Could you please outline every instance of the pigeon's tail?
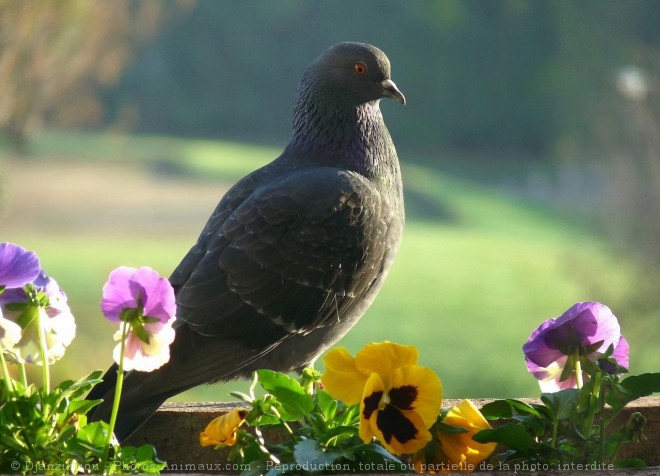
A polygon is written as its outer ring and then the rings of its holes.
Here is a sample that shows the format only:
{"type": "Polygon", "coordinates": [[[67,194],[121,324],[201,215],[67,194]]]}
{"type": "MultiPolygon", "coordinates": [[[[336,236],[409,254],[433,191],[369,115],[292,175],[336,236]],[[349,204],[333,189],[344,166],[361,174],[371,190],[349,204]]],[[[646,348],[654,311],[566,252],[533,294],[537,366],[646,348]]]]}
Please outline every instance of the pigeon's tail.
{"type": "MultiPolygon", "coordinates": [[[[185,389],[174,391],[169,394],[160,390],[156,393],[145,392],[140,395],[135,391],[141,388],[147,374],[139,372],[131,372],[125,375],[119,410],[115,426],[114,433],[120,442],[124,440],[134,432],[145,422],[149,419],[166,399],[185,389]]],[[[90,417],[90,421],[102,420],[108,422],[110,419],[116,385],[118,365],[114,364],[106,373],[103,378],[103,382],[94,387],[87,396],[88,400],[103,399],[102,403],[96,407],[90,417]]],[[[152,381],[160,380],[152,377],[152,381]]]]}
{"type": "MultiPolygon", "coordinates": [[[[150,373],[134,371],[125,374],[122,389],[120,404],[114,430],[115,435],[120,442],[126,439],[151,417],[162,404],[169,398],[196,386],[210,381],[220,369],[199,368],[194,369],[190,366],[171,362],[160,368],[150,373]]],[[[102,420],[107,422],[110,420],[116,386],[117,372],[116,363],[105,374],[103,383],[99,384],[88,394],[87,399],[103,399],[102,403],[97,406],[90,417],[90,421],[102,420]]]]}

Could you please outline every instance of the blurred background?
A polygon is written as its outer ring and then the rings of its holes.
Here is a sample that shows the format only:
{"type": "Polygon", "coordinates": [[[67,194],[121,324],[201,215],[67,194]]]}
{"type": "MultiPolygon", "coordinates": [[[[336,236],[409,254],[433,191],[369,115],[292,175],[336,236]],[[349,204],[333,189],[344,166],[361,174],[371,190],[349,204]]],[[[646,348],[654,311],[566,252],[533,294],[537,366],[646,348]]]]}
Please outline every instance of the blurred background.
{"type": "MultiPolygon", "coordinates": [[[[150,266],[167,276],[195,241],[208,216],[226,190],[243,175],[277,157],[288,140],[294,98],[303,69],[325,48],[340,41],[364,41],[381,47],[391,59],[393,77],[409,104],[381,103],[385,118],[399,151],[405,182],[407,226],[400,253],[382,292],[369,312],[341,343],[354,353],[370,341],[389,340],[419,346],[422,364],[435,368],[443,381],[446,398],[536,396],[539,388],[525,367],[521,346],[541,321],[560,315],[577,301],[598,300],[612,307],[631,346],[630,372],[659,371],[660,252],[660,3],[652,0],[550,0],[336,1],[88,0],[0,0],[0,241],[12,241],[38,253],[44,268],[66,291],[78,325],[77,339],[54,369],[57,379],[73,378],[110,364],[115,327],[100,314],[101,288],[116,265],[150,266]]],[[[229,390],[244,390],[245,382],[188,391],[179,400],[227,400],[229,390]]]]}

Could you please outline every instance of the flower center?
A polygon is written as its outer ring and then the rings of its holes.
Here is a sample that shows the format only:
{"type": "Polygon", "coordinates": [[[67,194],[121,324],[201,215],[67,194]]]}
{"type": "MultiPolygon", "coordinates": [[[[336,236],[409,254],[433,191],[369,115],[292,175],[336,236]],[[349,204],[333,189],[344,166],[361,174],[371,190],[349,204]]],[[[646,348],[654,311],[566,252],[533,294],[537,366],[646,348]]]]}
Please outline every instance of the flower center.
{"type": "Polygon", "coordinates": [[[405,385],[400,387],[396,387],[390,390],[389,395],[389,399],[391,400],[391,404],[400,410],[413,410],[413,404],[417,398],[418,394],[417,386],[409,385],[405,385]]]}
{"type": "Polygon", "coordinates": [[[391,400],[388,392],[383,392],[381,399],[380,399],[378,407],[381,411],[386,409],[386,407],[390,404],[391,400]]]}

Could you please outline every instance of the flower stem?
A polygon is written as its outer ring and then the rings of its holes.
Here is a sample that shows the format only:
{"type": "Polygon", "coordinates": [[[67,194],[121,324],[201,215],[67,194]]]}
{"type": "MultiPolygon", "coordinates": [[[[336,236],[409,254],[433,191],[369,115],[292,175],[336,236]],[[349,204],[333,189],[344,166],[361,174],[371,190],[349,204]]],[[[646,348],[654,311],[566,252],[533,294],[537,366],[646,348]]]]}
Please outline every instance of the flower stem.
{"type": "MultiPolygon", "coordinates": [[[[622,444],[624,440],[624,438],[620,438],[617,443],[613,451],[610,455],[610,461],[614,461],[617,459],[618,453],[622,444]]],[[[605,429],[609,423],[614,418],[610,418],[607,422],[608,423],[602,423],[603,428],[605,429]]],[[[603,442],[602,458],[604,458],[604,444],[603,442]]],[[[628,428],[623,431],[628,432],[628,428]]],[[[605,431],[604,429],[603,432],[605,431]]]]}
{"type": "MultiPolygon", "coordinates": [[[[601,420],[599,428],[599,442],[598,457],[597,461],[605,461],[605,455],[606,433],[606,427],[605,423],[601,420]]],[[[621,439],[616,447],[616,451],[618,452],[619,446],[622,440],[621,439]]]]}
{"type": "Polygon", "coordinates": [[[130,324],[124,321],[122,324],[122,333],[120,345],[120,356],[118,364],[117,377],[115,388],[115,391],[111,416],[108,429],[108,434],[101,463],[101,468],[103,468],[103,474],[109,474],[109,471],[106,470],[106,466],[109,453],[110,445],[114,435],[114,428],[116,423],[123,383],[124,371],[123,367],[124,361],[125,342],[130,329],[130,324]]]}
{"type": "Polygon", "coordinates": [[[583,422],[583,433],[586,437],[590,437],[593,432],[594,421],[596,413],[604,406],[604,402],[601,398],[601,374],[598,370],[593,377],[593,384],[590,397],[587,406],[586,415],[583,422]],[[595,397],[596,402],[592,401],[595,397]]]}
{"type": "Polygon", "coordinates": [[[581,366],[580,357],[578,353],[576,351],[575,358],[575,366],[576,384],[578,389],[581,389],[583,386],[583,379],[581,366]]]}
{"type": "Polygon", "coordinates": [[[272,407],[271,410],[280,420],[280,421],[283,425],[289,434],[294,440],[295,442],[295,436],[293,431],[289,425],[283,420],[281,415],[278,410],[274,407],[272,407]]]}
{"type": "Polygon", "coordinates": [[[50,393],[50,377],[48,361],[48,351],[42,317],[45,311],[39,306],[37,316],[37,324],[39,343],[41,354],[43,388],[46,393],[50,393]]]}
{"type": "MultiPolygon", "coordinates": [[[[598,461],[605,461],[606,431],[609,421],[608,423],[601,413],[599,416],[599,440],[598,461]]],[[[604,409],[606,402],[606,394],[608,387],[602,385],[602,375],[600,371],[597,371],[594,377],[597,388],[598,406],[596,411],[598,412],[604,409]]]]}
{"type": "Polygon", "coordinates": [[[4,385],[9,395],[13,394],[14,389],[13,386],[12,378],[10,377],[8,367],[4,355],[4,353],[0,351],[0,367],[2,374],[4,385]]]}
{"type": "Polygon", "coordinates": [[[26,369],[25,364],[21,362],[21,363],[17,364],[19,365],[19,372],[22,384],[23,384],[24,388],[27,388],[28,384],[26,369]]]}

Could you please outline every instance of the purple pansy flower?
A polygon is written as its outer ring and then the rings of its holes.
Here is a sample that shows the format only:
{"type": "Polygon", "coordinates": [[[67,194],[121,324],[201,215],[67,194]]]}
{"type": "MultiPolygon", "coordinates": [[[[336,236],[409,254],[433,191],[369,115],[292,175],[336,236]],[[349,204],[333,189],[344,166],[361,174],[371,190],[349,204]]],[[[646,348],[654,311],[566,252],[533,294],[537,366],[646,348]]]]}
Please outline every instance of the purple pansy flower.
{"type": "Polygon", "coordinates": [[[554,392],[562,389],[576,387],[578,380],[574,371],[562,381],[562,374],[566,375],[564,368],[576,359],[587,359],[592,362],[603,356],[611,345],[615,350],[612,356],[621,367],[628,368],[628,343],[621,334],[618,320],[607,306],[596,302],[584,302],[575,304],[560,317],[543,322],[532,334],[523,347],[528,370],[539,380],[543,392],[554,392]]]}
{"type": "Polygon", "coordinates": [[[32,302],[23,288],[11,288],[0,294],[0,305],[5,319],[19,326],[22,330],[22,335],[19,342],[15,346],[15,351],[9,354],[10,361],[33,363],[39,365],[43,364],[39,342],[39,330],[35,323],[40,322],[44,331],[48,356],[48,363],[52,364],[64,355],[66,347],[71,344],[75,336],[76,328],[75,320],[68,305],[67,298],[65,294],[54,279],[48,276],[42,271],[31,283],[38,296],[42,295],[45,299],[39,298],[39,302],[32,302]],[[35,319],[38,313],[39,319],[35,319]]]}
{"type": "Polygon", "coordinates": [[[123,266],[112,271],[107,282],[103,288],[103,298],[101,304],[102,311],[109,320],[120,323],[122,312],[126,309],[136,309],[140,307],[144,316],[155,318],[164,323],[173,319],[176,312],[176,307],[173,288],[167,279],[159,276],[157,272],[148,267],[134,268],[123,266]]]}
{"type": "Polygon", "coordinates": [[[19,288],[32,281],[39,275],[40,269],[40,265],[39,260],[34,252],[28,251],[21,247],[12,243],[5,242],[0,244],[0,290],[3,288],[19,288]]]}
{"type": "MultiPolygon", "coordinates": [[[[175,319],[176,306],[173,288],[167,279],[160,277],[156,271],[147,267],[136,268],[120,267],[112,271],[107,282],[104,286],[101,307],[106,318],[114,322],[127,322],[132,327],[126,338],[124,353],[124,370],[153,371],[169,361],[169,347],[176,335],[172,325],[175,319]]],[[[115,348],[113,354],[114,359],[118,364],[121,357],[121,341],[115,348]]],[[[115,340],[122,340],[122,325],[115,335],[115,340]]]]}

